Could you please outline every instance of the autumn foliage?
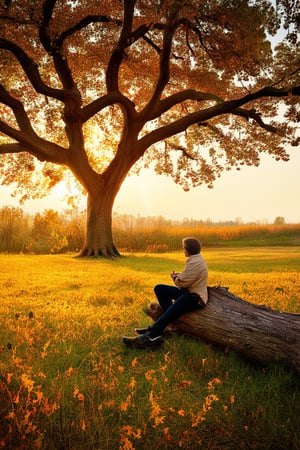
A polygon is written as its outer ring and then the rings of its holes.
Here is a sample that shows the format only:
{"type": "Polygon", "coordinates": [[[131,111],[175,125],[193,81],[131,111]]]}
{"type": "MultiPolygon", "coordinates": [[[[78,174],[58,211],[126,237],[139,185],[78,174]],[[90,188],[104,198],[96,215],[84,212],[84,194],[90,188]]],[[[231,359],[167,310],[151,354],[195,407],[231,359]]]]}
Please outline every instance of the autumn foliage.
{"type": "Polygon", "coordinates": [[[2,2],[0,12],[0,42],[2,83],[0,87],[1,179],[4,184],[16,183],[17,194],[26,190],[23,198],[44,194],[52,187],[72,174],[88,197],[86,238],[81,255],[112,256],[119,254],[112,237],[112,213],[114,200],[127,174],[132,170],[138,170],[141,164],[153,165],[157,173],[166,173],[186,189],[206,183],[210,188],[223,171],[247,165],[259,165],[261,152],[280,160],[288,160],[289,146],[298,144],[295,128],[299,115],[297,108],[299,89],[299,60],[297,54],[297,23],[296,1],[265,1],[225,0],[208,2],[173,0],[163,1],[119,0],[66,2],[61,0],[7,1],[2,2]],[[268,37],[275,36],[281,25],[288,31],[280,38],[275,50],[268,37]]]}
{"type": "MultiPolygon", "coordinates": [[[[181,249],[183,237],[191,235],[196,236],[201,240],[204,247],[247,246],[296,246],[300,244],[300,224],[277,224],[276,219],[274,224],[240,224],[234,221],[214,223],[209,220],[190,220],[174,221],[158,217],[135,217],[131,215],[113,214],[113,229],[117,246],[124,252],[164,253],[181,249]]],[[[0,253],[56,254],[57,253],[78,252],[84,242],[85,213],[72,210],[61,213],[50,209],[32,216],[24,213],[21,208],[6,207],[0,208],[0,253]]]]}

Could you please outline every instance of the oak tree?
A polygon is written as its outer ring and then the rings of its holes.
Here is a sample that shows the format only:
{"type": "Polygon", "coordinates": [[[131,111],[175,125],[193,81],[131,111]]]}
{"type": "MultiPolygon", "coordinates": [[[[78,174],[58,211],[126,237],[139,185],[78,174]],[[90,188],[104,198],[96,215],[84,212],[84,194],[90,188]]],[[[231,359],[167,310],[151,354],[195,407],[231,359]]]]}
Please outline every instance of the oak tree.
{"type": "Polygon", "coordinates": [[[112,236],[112,211],[115,198],[128,172],[153,164],[156,172],[168,174],[185,189],[205,183],[210,187],[222,171],[247,165],[258,165],[263,152],[279,160],[288,160],[288,147],[298,144],[295,125],[299,118],[299,55],[297,51],[297,27],[300,23],[296,0],[280,0],[276,2],[265,0],[216,0],[201,2],[197,0],[24,0],[1,0],[0,13],[0,171],[2,184],[16,183],[16,194],[26,191],[22,198],[44,195],[69,173],[79,182],[87,196],[87,232],[81,255],[110,256],[118,255],[112,236]],[[271,36],[276,36],[277,46],[271,45],[271,36]]]}

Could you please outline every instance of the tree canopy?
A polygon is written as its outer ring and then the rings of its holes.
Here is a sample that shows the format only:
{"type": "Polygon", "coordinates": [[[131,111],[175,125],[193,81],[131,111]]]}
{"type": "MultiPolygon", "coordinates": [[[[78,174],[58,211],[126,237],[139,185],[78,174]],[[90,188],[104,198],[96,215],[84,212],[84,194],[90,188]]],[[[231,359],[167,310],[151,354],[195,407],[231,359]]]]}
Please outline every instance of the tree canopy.
{"type": "MultiPolygon", "coordinates": [[[[288,160],[289,146],[300,144],[295,127],[299,120],[300,66],[297,37],[299,18],[296,0],[280,0],[276,2],[265,0],[214,0],[207,2],[176,0],[110,0],[98,2],[93,0],[2,0],[0,12],[0,112],[0,167],[2,184],[16,183],[17,192],[23,192],[23,198],[44,194],[64,177],[67,167],[88,194],[88,226],[100,216],[107,216],[104,228],[109,230],[113,200],[129,171],[153,164],[156,171],[170,176],[185,189],[205,183],[210,187],[222,171],[245,165],[258,165],[263,152],[279,160],[288,160]],[[277,46],[271,45],[271,37],[276,37],[277,46]]],[[[84,245],[88,252],[104,252],[103,245],[115,251],[106,230],[110,244],[92,243],[84,245]]]]}

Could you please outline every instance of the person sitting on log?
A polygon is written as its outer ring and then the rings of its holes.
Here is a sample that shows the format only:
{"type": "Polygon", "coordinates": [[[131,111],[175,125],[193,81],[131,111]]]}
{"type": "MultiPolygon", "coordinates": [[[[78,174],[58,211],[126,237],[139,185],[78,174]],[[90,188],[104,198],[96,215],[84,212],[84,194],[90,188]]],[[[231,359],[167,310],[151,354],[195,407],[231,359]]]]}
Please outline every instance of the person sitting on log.
{"type": "Polygon", "coordinates": [[[138,336],[132,337],[123,336],[123,341],[127,346],[141,348],[153,347],[163,342],[162,335],[164,329],[183,314],[205,306],[208,300],[207,282],[208,274],[207,264],[201,254],[201,244],[199,240],[195,238],[189,237],[182,240],[184,253],[187,258],[183,272],[177,272],[173,271],[170,275],[175,285],[158,284],[153,288],[163,313],[156,322],[147,328],[135,328],[138,336]]]}

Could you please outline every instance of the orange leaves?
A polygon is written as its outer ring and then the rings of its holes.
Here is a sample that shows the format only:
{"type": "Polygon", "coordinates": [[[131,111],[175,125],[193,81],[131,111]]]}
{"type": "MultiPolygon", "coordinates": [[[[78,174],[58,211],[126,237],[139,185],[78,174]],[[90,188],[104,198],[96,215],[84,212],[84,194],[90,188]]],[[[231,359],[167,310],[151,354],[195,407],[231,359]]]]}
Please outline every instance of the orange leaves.
{"type": "Polygon", "coordinates": [[[126,401],[122,402],[120,406],[120,410],[122,411],[126,411],[131,404],[131,401],[132,397],[130,393],[127,397],[126,401]]]}
{"type": "Polygon", "coordinates": [[[167,428],[164,428],[164,435],[167,441],[171,441],[172,439],[171,435],[169,433],[169,427],[165,427],[167,428]]]}
{"type": "Polygon", "coordinates": [[[135,381],[134,377],[132,377],[129,385],[130,389],[134,390],[132,389],[134,389],[136,385],[136,381],[135,381]]]}
{"type": "Polygon", "coordinates": [[[73,397],[76,398],[79,392],[79,391],[78,387],[75,387],[73,393],[73,397]]]}
{"type": "Polygon", "coordinates": [[[141,439],[142,436],[141,429],[134,430],[134,428],[128,425],[121,427],[120,433],[121,437],[120,442],[120,449],[125,450],[134,450],[135,448],[133,444],[130,440],[129,437],[132,439],[141,439]]]}
{"type": "Polygon", "coordinates": [[[26,374],[22,374],[21,378],[22,380],[23,385],[28,389],[28,392],[31,392],[33,388],[34,382],[34,381],[29,378],[26,374]]]}
{"type": "MultiPolygon", "coordinates": [[[[34,448],[40,448],[43,433],[40,429],[39,421],[43,415],[49,417],[57,408],[56,402],[52,403],[45,397],[40,385],[37,385],[34,374],[26,372],[18,373],[21,366],[16,365],[14,373],[8,373],[6,378],[7,384],[0,383],[0,388],[1,408],[3,423],[0,428],[0,442],[2,435],[2,431],[6,429],[6,434],[3,446],[10,446],[11,442],[19,448],[27,447],[34,444],[34,448]],[[10,403],[6,407],[6,402],[10,403]]],[[[40,378],[44,374],[40,371],[37,376],[40,378]]],[[[14,357],[11,361],[15,362],[14,357]]]]}
{"type": "Polygon", "coordinates": [[[80,402],[84,402],[84,396],[81,392],[80,394],[79,390],[77,386],[74,389],[73,393],[73,397],[78,399],[80,402]]]}
{"type": "Polygon", "coordinates": [[[135,431],[133,427],[128,425],[122,427],[121,431],[126,432],[126,434],[129,436],[133,436],[136,440],[136,438],[139,439],[141,438],[142,433],[140,428],[135,431]]]}
{"type": "Polygon", "coordinates": [[[134,368],[137,364],[137,357],[135,357],[132,361],[131,366],[134,368]]]}
{"type": "MultiPolygon", "coordinates": [[[[215,402],[219,401],[219,399],[216,394],[210,393],[205,399],[202,405],[202,408],[196,413],[191,413],[192,428],[193,427],[197,427],[202,421],[206,420],[206,416],[208,412],[212,409],[212,404],[215,402]]],[[[212,380],[208,382],[207,388],[209,392],[213,391],[216,385],[221,384],[221,380],[217,377],[212,380]]]]}
{"type": "Polygon", "coordinates": [[[134,407],[134,393],[136,385],[136,381],[134,377],[131,377],[130,381],[128,385],[128,390],[129,388],[130,392],[125,401],[121,402],[120,406],[120,410],[123,411],[127,411],[127,410],[130,406],[134,407]]]}
{"type": "Polygon", "coordinates": [[[211,408],[212,403],[218,401],[219,399],[216,395],[212,394],[210,394],[210,395],[206,397],[201,409],[195,414],[191,414],[192,423],[192,427],[197,427],[202,421],[206,420],[206,416],[208,412],[211,408]]]}
{"type": "Polygon", "coordinates": [[[7,384],[9,385],[11,381],[11,379],[13,375],[12,373],[8,373],[7,376],[7,384]]]}
{"type": "Polygon", "coordinates": [[[151,410],[150,419],[153,419],[154,421],[155,426],[157,426],[162,423],[164,422],[165,416],[161,415],[162,411],[163,412],[158,403],[156,398],[155,398],[152,390],[151,390],[149,398],[151,405],[151,410]]]}
{"type": "Polygon", "coordinates": [[[142,431],[139,427],[135,430],[132,426],[126,425],[121,428],[120,433],[121,438],[120,441],[120,449],[125,450],[132,450],[136,448],[134,446],[130,439],[135,439],[133,440],[141,439],[142,435],[142,431]]]}
{"type": "Polygon", "coordinates": [[[47,354],[47,353],[46,351],[51,341],[49,339],[48,343],[47,341],[43,348],[43,352],[42,350],[41,355],[42,359],[44,359],[47,354]]]}
{"type": "Polygon", "coordinates": [[[190,381],[184,380],[178,385],[182,388],[192,385],[191,384],[193,383],[190,381]]]}
{"type": "Polygon", "coordinates": [[[208,382],[208,389],[209,391],[213,390],[215,385],[217,384],[221,384],[221,380],[218,378],[214,378],[214,379],[208,382]]]}
{"type": "Polygon", "coordinates": [[[37,397],[36,400],[33,401],[34,403],[41,404],[43,397],[43,393],[41,391],[37,391],[36,394],[37,397]]]}
{"type": "Polygon", "coordinates": [[[80,422],[81,428],[84,432],[86,429],[86,424],[85,419],[82,419],[80,422]]]}
{"type": "Polygon", "coordinates": [[[73,373],[74,371],[75,370],[71,367],[69,367],[69,369],[65,372],[66,376],[70,377],[73,373]]]}
{"type": "Polygon", "coordinates": [[[156,372],[152,369],[148,371],[145,374],[145,378],[149,381],[153,380],[153,376],[155,373],[156,372]]]}
{"type": "Polygon", "coordinates": [[[134,450],[135,447],[133,445],[129,439],[125,436],[121,435],[120,448],[120,449],[125,450],[134,450]]]}

